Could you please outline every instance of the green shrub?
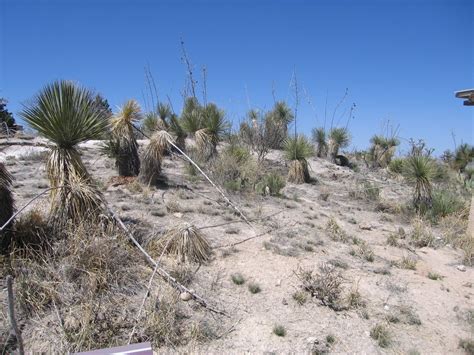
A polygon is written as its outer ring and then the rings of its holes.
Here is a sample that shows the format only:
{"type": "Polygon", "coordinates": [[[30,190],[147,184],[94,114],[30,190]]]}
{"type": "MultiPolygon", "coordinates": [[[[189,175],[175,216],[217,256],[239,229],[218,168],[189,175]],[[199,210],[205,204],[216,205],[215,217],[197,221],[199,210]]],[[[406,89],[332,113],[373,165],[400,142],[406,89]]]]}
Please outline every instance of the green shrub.
{"type": "Polygon", "coordinates": [[[404,159],[400,158],[396,158],[391,160],[388,166],[389,171],[395,174],[402,174],[403,170],[404,159]]]}
{"type": "Polygon", "coordinates": [[[457,212],[463,208],[464,208],[464,201],[456,194],[452,192],[445,190],[438,190],[433,192],[432,199],[432,204],[430,209],[428,212],[430,218],[434,223],[440,218],[451,214],[457,212]]]}
{"type": "Polygon", "coordinates": [[[285,185],[285,179],[283,178],[279,175],[275,173],[271,173],[263,177],[262,181],[256,184],[256,189],[257,193],[262,194],[266,194],[266,188],[268,187],[269,192],[271,196],[278,196],[280,195],[280,191],[285,185]]]}
{"type": "Polygon", "coordinates": [[[286,329],[281,325],[275,325],[273,329],[273,333],[278,336],[280,337],[284,337],[286,334],[286,329]]]}

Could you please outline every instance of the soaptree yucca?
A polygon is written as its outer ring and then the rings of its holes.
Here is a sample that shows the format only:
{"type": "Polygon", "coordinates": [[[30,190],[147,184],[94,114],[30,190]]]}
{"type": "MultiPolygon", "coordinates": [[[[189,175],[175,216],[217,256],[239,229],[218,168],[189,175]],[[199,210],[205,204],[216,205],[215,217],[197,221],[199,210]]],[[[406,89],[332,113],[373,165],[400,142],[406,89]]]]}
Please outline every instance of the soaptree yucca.
{"type": "Polygon", "coordinates": [[[289,182],[300,184],[309,182],[310,178],[307,160],[313,153],[313,147],[304,135],[299,135],[295,137],[288,137],[284,142],[284,154],[286,159],[290,161],[288,177],[289,182]]]}
{"type": "Polygon", "coordinates": [[[54,145],[49,154],[46,165],[47,174],[52,190],[51,219],[56,223],[61,223],[71,220],[76,222],[97,214],[102,204],[102,196],[97,188],[93,184],[77,149],[78,144],[87,140],[101,138],[107,126],[107,121],[103,119],[103,113],[97,108],[91,92],[70,81],[56,81],[43,88],[23,110],[21,114],[25,121],[41,135],[50,140],[54,145]]]}
{"type": "Polygon", "coordinates": [[[430,157],[421,155],[412,155],[405,159],[403,165],[403,173],[407,181],[414,186],[413,201],[415,209],[419,212],[422,212],[431,206],[432,198],[432,181],[436,173],[436,167],[433,161],[430,157]]]}
{"type": "Polygon", "coordinates": [[[116,166],[120,176],[136,176],[139,174],[140,166],[140,162],[138,152],[138,145],[135,134],[134,127],[142,118],[140,106],[136,100],[129,100],[121,107],[119,111],[111,118],[112,138],[116,143],[117,150],[116,155],[116,166]]]}
{"type": "Polygon", "coordinates": [[[172,136],[165,130],[161,130],[154,133],[151,137],[148,145],[145,149],[143,154],[140,175],[140,179],[143,183],[151,185],[156,185],[159,179],[161,172],[161,165],[163,157],[170,148],[170,144],[173,140],[172,136]]]}
{"type": "Polygon", "coordinates": [[[337,156],[339,153],[339,149],[344,148],[348,146],[350,142],[350,135],[347,129],[338,127],[339,128],[332,128],[329,133],[329,152],[332,160],[335,161],[337,156]]]}
{"type": "Polygon", "coordinates": [[[321,128],[316,128],[312,130],[312,138],[314,143],[316,143],[316,156],[322,158],[326,157],[328,152],[328,147],[326,131],[325,132],[324,128],[320,127],[321,128]]]}
{"type": "Polygon", "coordinates": [[[395,153],[396,148],[401,142],[395,137],[385,137],[381,135],[375,135],[370,139],[371,145],[369,152],[371,161],[374,167],[380,167],[384,168],[388,166],[395,153]]]}

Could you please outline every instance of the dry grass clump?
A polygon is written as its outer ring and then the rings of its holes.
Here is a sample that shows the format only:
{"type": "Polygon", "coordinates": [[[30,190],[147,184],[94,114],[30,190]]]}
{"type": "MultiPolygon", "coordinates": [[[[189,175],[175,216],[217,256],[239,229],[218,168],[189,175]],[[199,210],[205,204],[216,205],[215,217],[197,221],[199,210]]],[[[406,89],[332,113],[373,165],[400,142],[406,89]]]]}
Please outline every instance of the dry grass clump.
{"type": "Polygon", "coordinates": [[[349,191],[349,197],[357,199],[365,200],[370,201],[380,201],[380,195],[381,189],[373,183],[369,181],[363,181],[357,183],[354,190],[349,191]]]}
{"type": "Polygon", "coordinates": [[[417,247],[430,247],[434,245],[435,239],[430,227],[420,218],[416,217],[418,218],[413,219],[411,225],[412,223],[412,229],[408,236],[411,244],[417,247]]]}
{"type": "Polygon", "coordinates": [[[446,242],[450,244],[454,247],[460,248],[464,253],[464,263],[470,266],[474,265],[474,239],[467,230],[468,223],[467,216],[469,212],[468,208],[465,209],[442,218],[439,224],[446,242]]]}
{"type": "Polygon", "coordinates": [[[327,223],[326,226],[326,230],[331,238],[331,239],[345,243],[349,242],[349,237],[343,229],[342,229],[334,218],[330,218],[327,223]]]}
{"type": "Polygon", "coordinates": [[[383,348],[386,348],[390,346],[392,342],[392,337],[388,329],[382,324],[377,324],[372,328],[370,332],[370,336],[375,340],[376,340],[379,346],[383,348]]]}
{"type": "Polygon", "coordinates": [[[328,264],[322,264],[320,267],[320,273],[314,272],[314,270],[306,270],[302,268],[299,268],[294,272],[296,276],[301,283],[301,288],[312,296],[320,300],[322,304],[335,310],[341,310],[341,298],[343,290],[342,284],[344,280],[340,272],[335,268],[328,264]]]}
{"type": "MultiPolygon", "coordinates": [[[[40,253],[28,245],[13,250],[6,264],[15,277],[15,298],[18,303],[18,318],[23,327],[23,337],[26,341],[25,346],[27,352],[71,353],[126,344],[134,326],[137,325],[131,342],[153,341],[154,347],[182,345],[194,340],[201,341],[198,335],[204,333],[182,319],[189,318],[179,306],[179,293],[156,277],[140,319],[136,319],[151,271],[143,262],[141,254],[129,244],[124,234],[106,221],[101,225],[82,224],[76,225],[69,224],[62,234],[49,238],[50,248],[40,253]]],[[[9,324],[0,321],[0,338],[7,334],[9,324]]],[[[171,272],[176,277],[178,272],[174,268],[171,272]]],[[[189,268],[182,273],[189,276],[189,268]]],[[[6,348],[7,352],[14,349],[6,348]]]]}
{"type": "Polygon", "coordinates": [[[14,234],[12,240],[11,249],[16,251],[18,253],[20,249],[26,248],[31,250],[35,250],[42,249],[40,250],[50,249],[51,243],[53,242],[52,238],[54,234],[45,216],[37,210],[32,210],[22,215],[19,219],[16,220],[14,228],[14,234]]]}
{"type": "Polygon", "coordinates": [[[174,257],[181,262],[195,262],[202,263],[208,261],[210,258],[212,251],[211,247],[204,234],[203,234],[194,226],[187,224],[183,224],[183,225],[175,227],[169,230],[160,238],[156,244],[158,254],[164,253],[174,257]]]}

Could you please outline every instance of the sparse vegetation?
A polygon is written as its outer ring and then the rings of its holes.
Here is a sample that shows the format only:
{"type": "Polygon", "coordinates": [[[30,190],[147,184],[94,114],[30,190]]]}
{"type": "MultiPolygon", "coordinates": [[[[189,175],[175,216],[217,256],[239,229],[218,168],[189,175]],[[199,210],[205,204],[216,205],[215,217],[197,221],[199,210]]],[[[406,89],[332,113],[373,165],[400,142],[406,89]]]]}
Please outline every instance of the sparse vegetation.
{"type": "Polygon", "coordinates": [[[241,285],[245,283],[245,279],[242,274],[238,273],[236,273],[231,275],[231,278],[234,284],[239,285],[241,285]]]}
{"type": "Polygon", "coordinates": [[[286,334],[286,330],[284,326],[280,325],[275,325],[273,329],[273,333],[278,336],[280,337],[284,337],[286,334]]]}
{"type": "Polygon", "coordinates": [[[343,279],[341,273],[328,264],[322,264],[320,267],[320,273],[317,273],[312,270],[307,270],[300,268],[295,271],[295,275],[301,283],[301,288],[313,297],[319,299],[323,305],[327,306],[335,310],[339,310],[341,307],[341,300],[343,279]]]}
{"type": "Polygon", "coordinates": [[[255,282],[252,282],[248,284],[248,288],[249,290],[252,294],[256,294],[261,292],[261,288],[259,284],[255,282]]]}
{"type": "Polygon", "coordinates": [[[377,324],[372,328],[370,332],[370,336],[375,340],[376,340],[378,345],[383,348],[386,348],[390,346],[392,342],[392,338],[390,333],[388,329],[382,324],[377,324]]]}
{"type": "Polygon", "coordinates": [[[313,150],[311,145],[305,136],[301,135],[285,139],[284,146],[285,158],[290,161],[289,171],[288,176],[288,181],[294,183],[301,184],[310,182],[310,177],[308,167],[307,159],[313,154],[313,150]]]}

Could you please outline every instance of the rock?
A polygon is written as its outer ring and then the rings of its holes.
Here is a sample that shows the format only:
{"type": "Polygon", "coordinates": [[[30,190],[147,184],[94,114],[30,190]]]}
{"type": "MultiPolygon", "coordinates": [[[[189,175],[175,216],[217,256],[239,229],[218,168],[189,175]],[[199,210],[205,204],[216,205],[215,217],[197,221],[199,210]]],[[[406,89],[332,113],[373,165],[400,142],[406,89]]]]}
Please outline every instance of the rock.
{"type": "Polygon", "coordinates": [[[288,305],[288,301],[284,298],[282,300],[282,304],[284,305],[288,305]]]}
{"type": "Polygon", "coordinates": [[[463,265],[459,265],[455,268],[458,268],[456,269],[462,272],[465,272],[466,271],[466,267],[463,265]]]}
{"type": "Polygon", "coordinates": [[[183,214],[179,212],[175,212],[177,213],[173,213],[173,216],[177,218],[182,218],[183,214]]]}
{"type": "Polygon", "coordinates": [[[188,292],[183,292],[180,294],[180,298],[182,301],[186,301],[186,302],[192,299],[192,295],[188,292]]]}
{"type": "Polygon", "coordinates": [[[278,279],[276,282],[276,286],[281,286],[281,279],[278,279]]]}
{"type": "Polygon", "coordinates": [[[368,223],[362,223],[358,225],[361,230],[371,230],[375,227],[372,224],[368,223]]]}

